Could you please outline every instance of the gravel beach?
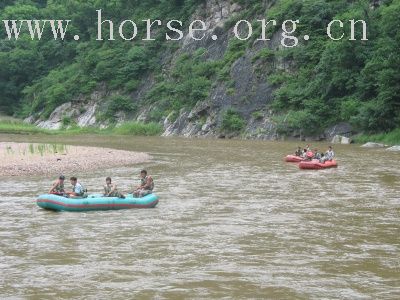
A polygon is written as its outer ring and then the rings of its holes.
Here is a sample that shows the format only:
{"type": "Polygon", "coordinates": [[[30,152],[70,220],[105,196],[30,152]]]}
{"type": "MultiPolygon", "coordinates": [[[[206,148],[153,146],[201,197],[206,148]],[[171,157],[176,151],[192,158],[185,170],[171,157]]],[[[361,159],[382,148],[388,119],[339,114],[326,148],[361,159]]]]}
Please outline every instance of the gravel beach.
{"type": "Polygon", "coordinates": [[[0,176],[16,176],[39,175],[54,175],[95,170],[113,167],[118,167],[142,163],[149,161],[151,157],[145,153],[94,147],[72,146],[68,145],[52,144],[14,143],[0,142],[0,176]]]}

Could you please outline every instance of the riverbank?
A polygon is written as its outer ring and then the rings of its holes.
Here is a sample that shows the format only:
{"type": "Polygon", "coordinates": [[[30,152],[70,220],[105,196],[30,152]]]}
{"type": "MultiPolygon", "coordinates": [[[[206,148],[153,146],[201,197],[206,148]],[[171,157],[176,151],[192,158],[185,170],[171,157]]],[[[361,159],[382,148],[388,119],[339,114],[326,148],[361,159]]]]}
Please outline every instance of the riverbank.
{"type": "Polygon", "coordinates": [[[56,176],[60,174],[73,174],[106,168],[119,167],[148,162],[151,158],[148,154],[141,152],[135,152],[96,147],[73,146],[60,144],[17,143],[11,142],[0,142],[0,159],[2,162],[0,166],[0,176],[10,176],[47,175],[56,176]]]}
{"type": "Polygon", "coordinates": [[[33,125],[17,120],[13,120],[0,120],[0,133],[9,134],[36,134],[59,135],[67,135],[90,134],[107,134],[130,135],[153,136],[160,135],[162,132],[162,128],[159,124],[153,123],[127,122],[117,127],[112,126],[102,129],[95,127],[79,127],[75,126],[65,129],[53,130],[43,129],[33,125]]]}
{"type": "Polygon", "coordinates": [[[399,145],[400,143],[400,128],[399,128],[390,132],[370,135],[364,134],[357,136],[354,138],[354,142],[359,144],[363,144],[368,142],[372,142],[381,143],[388,145],[399,145]]]}
{"type": "MultiPolygon", "coordinates": [[[[40,128],[34,125],[25,123],[17,119],[4,119],[0,116],[0,134],[34,134],[57,135],[77,135],[84,134],[107,135],[120,135],[143,136],[157,136],[162,134],[163,130],[162,126],[156,123],[126,122],[117,127],[111,126],[107,128],[101,129],[97,127],[80,127],[74,126],[66,129],[52,130],[40,128]]],[[[364,134],[357,135],[352,138],[353,142],[357,144],[362,144],[370,142],[382,143],[388,145],[400,145],[400,127],[390,132],[370,135],[364,134]]]]}

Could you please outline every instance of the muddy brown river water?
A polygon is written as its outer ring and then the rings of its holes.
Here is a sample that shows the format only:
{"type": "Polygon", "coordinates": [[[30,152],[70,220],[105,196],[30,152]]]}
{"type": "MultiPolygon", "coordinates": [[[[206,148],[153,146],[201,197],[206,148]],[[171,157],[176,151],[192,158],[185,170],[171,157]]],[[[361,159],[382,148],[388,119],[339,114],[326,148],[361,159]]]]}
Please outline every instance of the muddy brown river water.
{"type": "MultiPolygon", "coordinates": [[[[65,137],[0,135],[0,141],[41,142],[113,147],[119,149],[149,152],[153,157],[153,162],[142,165],[77,174],[90,192],[100,192],[105,177],[110,175],[122,191],[138,183],[137,174],[141,168],[147,168],[156,181],[156,192],[161,198],[156,209],[76,213],[56,213],[40,209],[35,203],[35,196],[47,191],[53,178],[29,177],[0,178],[0,299],[47,299],[242,299],[247,298],[270,299],[400,299],[400,154],[378,149],[364,149],[356,145],[335,147],[340,168],[317,171],[302,171],[294,164],[283,162],[283,157],[295,149],[298,143],[252,141],[93,136],[65,137]]],[[[317,144],[318,149],[326,148],[327,144],[317,144]]]]}

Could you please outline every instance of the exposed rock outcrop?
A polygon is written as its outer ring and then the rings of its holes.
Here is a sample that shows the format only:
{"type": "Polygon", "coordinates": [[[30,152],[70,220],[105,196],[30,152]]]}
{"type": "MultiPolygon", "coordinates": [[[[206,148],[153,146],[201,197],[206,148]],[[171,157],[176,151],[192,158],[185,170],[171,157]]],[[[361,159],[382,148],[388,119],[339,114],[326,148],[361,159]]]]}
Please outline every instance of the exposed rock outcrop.
{"type": "Polygon", "coordinates": [[[96,115],[95,117],[97,106],[97,105],[95,102],[88,105],[87,104],[86,111],[83,111],[82,114],[77,117],[77,125],[81,127],[83,127],[95,125],[96,121],[96,115]]]}
{"type": "Polygon", "coordinates": [[[338,144],[351,144],[352,140],[351,138],[343,136],[337,135],[335,136],[334,136],[331,142],[331,143],[338,144]]]}
{"type": "MultiPolygon", "coordinates": [[[[345,122],[340,122],[342,123],[335,124],[335,125],[328,128],[324,131],[324,134],[327,140],[331,140],[337,136],[350,137],[352,134],[353,133],[353,129],[351,125],[350,124],[345,122]]],[[[333,143],[340,143],[340,141],[333,141],[333,143]]]]}
{"type": "Polygon", "coordinates": [[[72,104],[71,102],[67,102],[60,106],[55,109],[51,114],[48,119],[43,121],[39,120],[35,122],[35,125],[41,128],[48,129],[60,129],[62,126],[63,119],[67,117],[71,117],[75,112],[76,111],[72,109],[72,104]]]}
{"type": "Polygon", "coordinates": [[[45,129],[59,129],[64,126],[68,126],[75,124],[81,127],[92,126],[96,125],[100,126],[103,125],[96,120],[96,115],[104,102],[104,101],[110,94],[104,85],[97,87],[99,88],[87,97],[81,96],[61,105],[54,110],[46,120],[38,119],[33,116],[27,118],[23,121],[45,129]]]}

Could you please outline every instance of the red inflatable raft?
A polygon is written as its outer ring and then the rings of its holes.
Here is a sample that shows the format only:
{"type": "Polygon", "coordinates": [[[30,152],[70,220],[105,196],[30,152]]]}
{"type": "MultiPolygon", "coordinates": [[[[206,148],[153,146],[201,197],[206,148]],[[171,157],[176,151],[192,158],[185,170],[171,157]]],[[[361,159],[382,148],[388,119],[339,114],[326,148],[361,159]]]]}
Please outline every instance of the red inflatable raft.
{"type": "Polygon", "coordinates": [[[299,168],[302,169],[318,169],[333,168],[338,166],[337,162],[335,160],[329,161],[322,163],[318,160],[313,160],[311,161],[301,161],[299,164],[299,168]]]}
{"type": "Polygon", "coordinates": [[[288,162],[299,162],[303,161],[303,158],[299,156],[292,155],[288,155],[285,157],[285,161],[288,162]]]}

